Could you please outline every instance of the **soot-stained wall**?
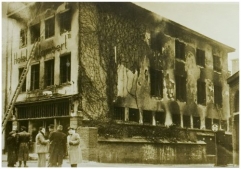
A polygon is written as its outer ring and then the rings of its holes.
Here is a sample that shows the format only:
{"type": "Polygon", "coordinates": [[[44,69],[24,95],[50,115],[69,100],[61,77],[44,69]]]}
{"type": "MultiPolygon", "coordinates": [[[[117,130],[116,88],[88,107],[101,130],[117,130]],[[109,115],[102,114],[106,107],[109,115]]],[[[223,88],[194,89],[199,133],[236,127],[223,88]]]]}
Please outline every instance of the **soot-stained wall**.
{"type": "Polygon", "coordinates": [[[166,115],[166,125],[172,125],[171,113],[177,113],[201,117],[201,128],[205,126],[205,117],[227,120],[229,116],[228,101],[228,87],[225,80],[228,76],[227,67],[227,53],[229,49],[218,43],[206,37],[184,27],[129,3],[80,3],[80,25],[79,29],[80,33],[80,64],[79,84],[81,96],[81,109],[95,117],[104,116],[110,117],[113,113],[113,106],[118,106],[138,109],[141,115],[142,110],[159,111],[165,111],[166,115]],[[150,81],[150,67],[159,70],[163,73],[163,97],[154,97],[150,95],[151,88],[150,81]],[[182,102],[176,99],[175,85],[175,75],[180,75],[186,77],[186,101],[182,102]],[[205,81],[206,89],[206,105],[201,105],[197,104],[197,80],[205,81]],[[175,40],[177,39],[185,44],[185,60],[175,59],[175,40]],[[222,107],[219,107],[214,104],[214,85],[218,85],[222,87],[222,107]],[[196,50],[197,48],[205,51],[205,66],[201,67],[196,64],[196,50]],[[221,72],[215,72],[213,69],[213,55],[218,55],[221,59],[221,72]]]}

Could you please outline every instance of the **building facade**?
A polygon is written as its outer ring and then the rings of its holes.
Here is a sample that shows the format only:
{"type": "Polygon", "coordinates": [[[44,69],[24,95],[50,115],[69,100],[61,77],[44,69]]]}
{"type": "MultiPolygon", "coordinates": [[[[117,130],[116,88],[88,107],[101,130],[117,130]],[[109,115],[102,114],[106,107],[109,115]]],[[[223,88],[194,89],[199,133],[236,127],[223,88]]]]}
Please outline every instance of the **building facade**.
{"type": "Polygon", "coordinates": [[[221,129],[229,131],[229,120],[230,116],[228,95],[229,89],[226,81],[228,74],[227,55],[235,49],[207,37],[176,23],[130,3],[93,3],[87,2],[83,3],[77,2],[66,3],[62,2],[39,2],[35,3],[9,3],[8,12],[7,47],[6,56],[5,103],[6,108],[19,81],[19,77],[28,58],[32,47],[36,40],[40,41],[35,53],[28,75],[16,102],[12,117],[7,125],[6,132],[24,124],[32,134],[33,140],[38,126],[47,126],[51,124],[62,124],[65,128],[70,125],[79,126],[83,120],[98,119],[113,119],[119,122],[146,125],[159,125],[166,126],[175,125],[182,128],[212,133],[211,129],[212,123],[218,123],[221,129]]]}
{"type": "Polygon", "coordinates": [[[232,121],[232,137],[233,155],[233,164],[237,166],[239,165],[239,71],[237,72],[227,79],[227,81],[230,87],[230,97],[229,95],[230,101],[230,109],[232,121]]]}

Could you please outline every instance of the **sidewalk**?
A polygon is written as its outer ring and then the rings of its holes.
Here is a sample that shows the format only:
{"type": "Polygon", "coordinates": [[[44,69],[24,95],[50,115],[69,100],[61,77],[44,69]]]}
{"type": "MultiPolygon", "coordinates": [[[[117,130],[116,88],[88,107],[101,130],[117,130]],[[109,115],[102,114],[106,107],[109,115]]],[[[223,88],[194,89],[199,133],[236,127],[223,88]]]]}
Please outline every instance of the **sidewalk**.
{"type": "MultiPolygon", "coordinates": [[[[215,167],[214,164],[139,164],[133,163],[129,164],[123,163],[102,163],[90,161],[84,161],[80,164],[78,164],[78,167],[118,167],[141,168],[163,168],[185,168],[189,167],[194,168],[210,168],[215,167]]],[[[30,167],[37,167],[37,155],[35,154],[30,154],[30,158],[33,160],[28,161],[27,164],[30,167]]],[[[8,155],[4,154],[2,156],[2,167],[7,167],[7,156],[8,155]]],[[[64,158],[62,167],[70,167],[70,165],[68,161],[68,159],[65,159],[64,158]]],[[[233,168],[233,166],[229,165],[226,167],[233,168]]]]}

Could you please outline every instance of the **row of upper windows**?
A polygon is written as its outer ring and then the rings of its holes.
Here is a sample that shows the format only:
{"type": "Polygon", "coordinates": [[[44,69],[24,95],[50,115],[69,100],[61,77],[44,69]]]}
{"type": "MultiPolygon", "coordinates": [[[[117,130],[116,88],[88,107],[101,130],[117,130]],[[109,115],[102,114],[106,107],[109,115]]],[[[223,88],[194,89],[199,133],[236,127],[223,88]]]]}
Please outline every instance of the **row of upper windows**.
{"type": "MultiPolygon", "coordinates": [[[[68,55],[61,56],[60,59],[60,84],[62,84],[70,81],[71,73],[71,54],[66,54],[68,55]]],[[[44,87],[54,85],[55,70],[54,69],[54,59],[46,61],[45,60],[44,67],[45,67],[44,74],[44,87]]],[[[32,91],[40,88],[40,66],[39,64],[31,65],[30,87],[31,92],[32,91]]],[[[22,87],[22,92],[25,92],[26,90],[26,78],[25,80],[22,87]]],[[[19,71],[19,79],[21,75],[24,69],[25,68],[20,68],[19,71]]]]}
{"type": "MultiPolygon", "coordinates": [[[[63,32],[71,31],[71,12],[69,9],[68,11],[58,14],[57,16],[59,20],[60,34],[65,33],[63,32]]],[[[52,37],[55,35],[55,17],[52,17],[45,20],[45,30],[44,28],[45,35],[45,39],[52,37]]],[[[30,34],[31,40],[30,38],[31,44],[38,40],[39,40],[42,35],[42,33],[40,27],[40,23],[38,23],[31,26],[30,27],[30,34]]],[[[21,29],[20,32],[20,48],[25,47],[27,44],[27,28],[25,29],[21,29]]]]}
{"type": "MultiPolygon", "coordinates": [[[[151,95],[154,96],[163,98],[163,88],[164,90],[163,83],[163,75],[162,71],[153,69],[150,69],[151,95]]],[[[176,84],[175,83],[176,95],[176,99],[180,101],[186,101],[187,92],[185,91],[187,90],[186,83],[186,78],[181,76],[175,76],[175,80],[176,84]]],[[[197,82],[197,103],[200,104],[206,105],[206,83],[199,80],[197,82]]],[[[220,106],[222,106],[222,87],[217,85],[214,85],[214,103],[220,106]]]]}
{"type": "MultiPolygon", "coordinates": [[[[129,122],[134,122],[139,123],[139,118],[140,118],[138,109],[129,108],[128,115],[128,117],[125,117],[125,108],[123,107],[116,107],[114,108],[113,119],[116,120],[124,121],[128,119],[129,122]]],[[[143,110],[143,116],[142,116],[144,125],[145,124],[153,124],[153,120],[155,120],[156,125],[165,125],[166,116],[164,112],[154,112],[154,114],[151,111],[143,110]]],[[[183,127],[187,128],[191,128],[191,117],[193,125],[192,128],[195,128],[200,129],[201,125],[200,124],[201,122],[200,117],[198,117],[187,115],[181,115],[183,116],[182,121],[183,127]]],[[[227,130],[227,121],[223,120],[221,121],[217,119],[205,118],[205,128],[207,129],[211,129],[212,123],[215,123],[221,125],[221,128],[227,130]]],[[[181,126],[181,119],[180,114],[172,114],[172,120],[173,124],[178,125],[176,126],[181,126]]]]}
{"type": "MultiPolygon", "coordinates": [[[[185,44],[177,40],[175,42],[175,57],[181,59],[181,60],[185,60],[185,44]]],[[[200,49],[196,49],[196,64],[200,66],[205,67],[205,51],[200,49]]],[[[213,55],[213,69],[218,72],[221,72],[221,58],[219,56],[213,55]]]]}

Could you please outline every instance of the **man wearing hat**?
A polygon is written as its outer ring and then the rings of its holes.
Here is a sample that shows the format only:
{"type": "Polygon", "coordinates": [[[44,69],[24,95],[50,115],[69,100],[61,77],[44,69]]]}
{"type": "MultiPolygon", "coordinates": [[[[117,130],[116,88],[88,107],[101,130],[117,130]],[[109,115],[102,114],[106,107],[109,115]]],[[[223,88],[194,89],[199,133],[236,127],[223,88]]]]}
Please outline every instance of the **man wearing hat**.
{"type": "Polygon", "coordinates": [[[50,157],[49,161],[52,167],[61,167],[62,165],[63,159],[66,153],[66,149],[67,137],[62,131],[64,126],[60,125],[57,127],[57,131],[52,132],[49,137],[50,142],[51,144],[50,157]]]}
{"type": "Polygon", "coordinates": [[[77,164],[81,162],[82,162],[82,153],[80,147],[80,137],[78,133],[75,133],[75,129],[72,127],[68,127],[68,132],[69,134],[67,138],[67,142],[69,157],[69,161],[71,165],[71,167],[77,167],[77,164]]]}
{"type": "Polygon", "coordinates": [[[24,162],[24,167],[27,167],[27,164],[26,164],[28,160],[29,155],[29,151],[30,135],[31,134],[26,131],[28,129],[24,126],[21,126],[20,131],[16,136],[16,140],[18,147],[18,155],[19,167],[21,167],[22,163],[23,160],[24,162]]]}

